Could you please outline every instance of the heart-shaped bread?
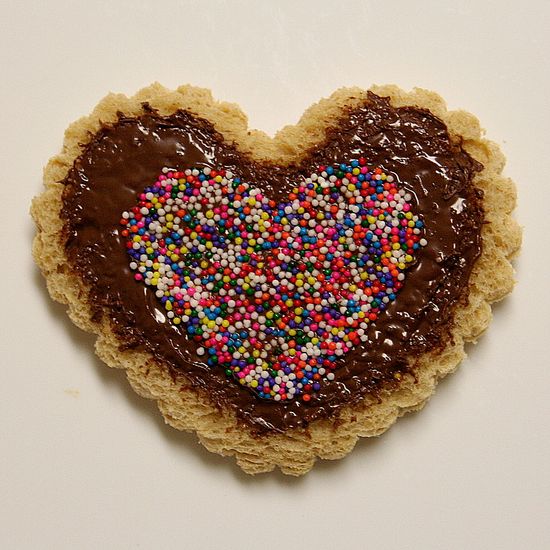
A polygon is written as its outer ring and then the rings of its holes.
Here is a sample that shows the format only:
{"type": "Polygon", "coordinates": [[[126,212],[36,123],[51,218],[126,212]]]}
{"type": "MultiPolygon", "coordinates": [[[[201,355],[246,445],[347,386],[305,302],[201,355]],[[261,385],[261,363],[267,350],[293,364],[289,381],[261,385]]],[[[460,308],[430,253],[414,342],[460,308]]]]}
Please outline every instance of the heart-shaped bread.
{"type": "Polygon", "coordinates": [[[421,408],[442,376],[452,371],[464,356],[464,342],[474,341],[490,322],[490,303],[503,297],[514,285],[510,259],[520,246],[520,230],[510,214],[515,204],[514,185],[500,174],[505,160],[495,145],[482,138],[477,120],[465,112],[448,112],[439,96],[421,89],[408,94],[393,86],[342,90],[309,109],[296,126],[285,128],[272,139],[260,132],[248,130],[245,115],[235,106],[215,102],[207,91],[184,86],[173,93],[155,84],[131,98],[110,94],[91,115],[68,128],[63,152],[51,160],[45,172],[46,191],[33,202],[32,213],[38,228],[33,251],[54,299],[68,304],[70,318],[80,327],[97,335],[96,352],[109,366],[125,368],[130,382],[139,394],[156,400],[167,422],[178,429],[193,430],[209,450],[235,457],[245,472],[258,473],[278,468],[295,476],[310,470],[316,457],[338,459],[350,451],[360,436],[379,435],[405,412],[421,408]]]}

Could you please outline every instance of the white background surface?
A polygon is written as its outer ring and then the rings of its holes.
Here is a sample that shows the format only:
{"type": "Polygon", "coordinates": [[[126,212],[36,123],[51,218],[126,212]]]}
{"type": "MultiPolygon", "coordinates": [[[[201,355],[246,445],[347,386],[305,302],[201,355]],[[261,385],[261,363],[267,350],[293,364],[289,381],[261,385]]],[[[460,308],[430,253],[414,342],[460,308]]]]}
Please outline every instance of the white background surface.
{"type": "Polygon", "coordinates": [[[1,188],[3,203],[2,266],[0,444],[0,548],[123,548],[250,549],[255,548],[550,549],[550,442],[549,438],[550,398],[548,256],[549,152],[549,2],[545,1],[289,1],[66,1],[0,1],[1,188]],[[383,83],[425,87],[442,93],[452,108],[464,108],[479,116],[490,137],[502,146],[509,160],[506,173],[517,181],[520,199],[517,217],[525,227],[523,252],[517,263],[519,282],[512,297],[497,307],[493,325],[456,374],[445,380],[423,412],[403,418],[381,439],[362,442],[346,460],[320,464],[301,480],[273,474],[252,478],[242,474],[232,461],[207,453],[192,436],[165,427],[154,405],[132,394],[121,372],[109,370],[92,355],[93,339],[72,326],[60,306],[51,302],[29,254],[33,229],[28,213],[30,198],[41,191],[41,167],[59,150],[65,126],[90,110],[107,91],[131,93],[156,79],[171,88],[186,82],[211,88],[217,98],[238,102],[249,115],[251,126],[274,132],[283,125],[296,122],[305,107],[343,85],[383,83]]]}

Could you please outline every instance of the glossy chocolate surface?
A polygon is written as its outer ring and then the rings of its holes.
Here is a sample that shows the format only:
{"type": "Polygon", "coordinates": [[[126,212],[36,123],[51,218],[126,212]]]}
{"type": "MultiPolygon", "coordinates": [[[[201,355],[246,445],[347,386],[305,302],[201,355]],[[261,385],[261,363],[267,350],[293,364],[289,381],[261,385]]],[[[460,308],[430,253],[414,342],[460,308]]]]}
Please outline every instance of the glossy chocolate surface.
{"type": "Polygon", "coordinates": [[[382,388],[397,386],[396,373],[414,370],[414,357],[427,351],[440,349],[448,340],[455,305],[464,298],[471,269],[480,253],[482,216],[481,193],[472,184],[473,175],[483,167],[450,139],[444,123],[428,111],[413,107],[393,108],[387,100],[370,93],[366,102],[343,113],[337,125],[327,129],[325,139],[289,167],[254,161],[220,136],[210,123],[182,110],[164,117],[145,105],[143,114],[138,117],[119,116],[118,122],[105,126],[91,138],[65,179],[63,218],[67,237],[66,250],[69,262],[90,287],[89,303],[97,316],[108,315],[123,347],[147,350],[170,368],[176,380],[182,372],[194,387],[205,392],[216,406],[235,408],[238,417],[257,434],[306,426],[314,420],[335,415],[341,407],[357,402],[367,395],[376,396],[382,388]],[[309,403],[298,401],[279,403],[264,400],[227,378],[222,368],[207,367],[195,352],[197,345],[188,338],[184,328],[174,326],[165,316],[163,308],[151,290],[133,280],[119,223],[121,213],[135,205],[137,195],[156,179],[164,165],[179,170],[194,167],[226,168],[260,189],[269,197],[281,200],[297,182],[323,165],[347,161],[364,156],[370,165],[392,173],[416,199],[414,209],[424,220],[428,245],[418,253],[418,262],[407,272],[405,284],[394,301],[369,328],[369,340],[343,357],[333,382],[327,382],[309,403]]]}

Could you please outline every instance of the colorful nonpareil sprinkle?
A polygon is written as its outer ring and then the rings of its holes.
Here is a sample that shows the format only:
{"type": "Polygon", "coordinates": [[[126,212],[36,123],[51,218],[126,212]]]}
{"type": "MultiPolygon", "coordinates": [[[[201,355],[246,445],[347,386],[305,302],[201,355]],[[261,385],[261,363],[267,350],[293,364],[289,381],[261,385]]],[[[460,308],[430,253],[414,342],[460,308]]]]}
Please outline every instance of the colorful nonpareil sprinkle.
{"type": "Polygon", "coordinates": [[[340,357],[367,340],[367,327],[394,300],[419,249],[426,245],[423,222],[411,211],[412,196],[380,168],[368,167],[364,158],[345,164],[322,167],[294,187],[286,202],[276,203],[260,191],[227,171],[207,168],[178,171],[164,168],[157,181],[140,193],[138,205],[122,214],[121,225],[135,279],[154,289],[171,323],[183,326],[190,338],[197,342],[199,359],[214,368],[223,368],[228,376],[255,392],[259,397],[279,401],[295,399],[310,401],[326,381],[334,380],[340,357]]]}

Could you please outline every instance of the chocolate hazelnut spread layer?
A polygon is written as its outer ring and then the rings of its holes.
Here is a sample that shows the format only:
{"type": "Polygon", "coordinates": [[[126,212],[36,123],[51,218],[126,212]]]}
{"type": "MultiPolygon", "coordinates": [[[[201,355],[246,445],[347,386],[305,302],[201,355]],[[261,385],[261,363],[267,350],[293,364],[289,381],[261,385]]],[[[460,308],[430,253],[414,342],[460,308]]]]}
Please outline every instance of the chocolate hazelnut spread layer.
{"type": "Polygon", "coordinates": [[[456,304],[467,299],[469,274],[482,249],[480,233],[483,220],[480,194],[471,181],[482,167],[449,137],[445,124],[427,110],[411,107],[393,108],[387,100],[370,93],[365,102],[343,112],[337,124],[327,129],[324,141],[306,152],[289,167],[255,161],[221,136],[209,122],[183,110],[165,117],[144,105],[143,114],[134,118],[121,115],[116,123],[103,126],[84,147],[65,179],[63,218],[67,237],[66,254],[73,269],[82,276],[90,289],[89,302],[97,316],[108,315],[123,347],[147,350],[170,369],[176,378],[181,374],[219,406],[233,408],[239,418],[257,433],[279,431],[306,426],[314,420],[336,415],[341,408],[398,384],[399,373],[414,371],[414,358],[424,353],[442,348],[449,338],[449,329],[456,304]],[[294,186],[322,166],[346,162],[363,156],[371,166],[384,167],[413,198],[415,212],[424,222],[427,245],[418,252],[415,264],[408,269],[403,287],[384,312],[368,327],[367,340],[339,358],[334,380],[323,385],[308,403],[298,400],[279,402],[266,401],[226,376],[223,368],[208,366],[197,352],[199,345],[189,336],[185,328],[169,322],[153,290],[134,281],[119,223],[121,213],[134,207],[138,195],[156,179],[164,166],[183,171],[190,168],[224,168],[277,201],[284,201],[294,186]]]}

